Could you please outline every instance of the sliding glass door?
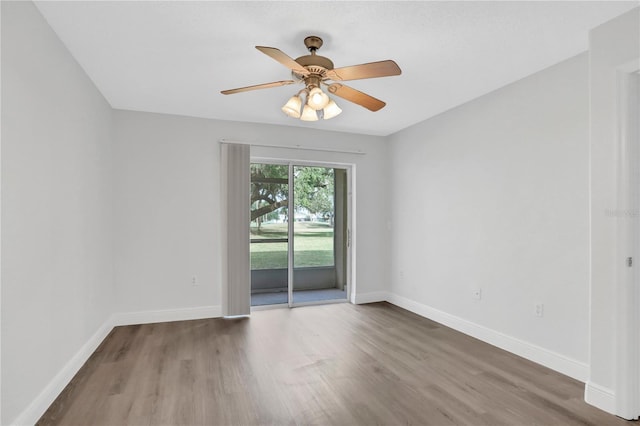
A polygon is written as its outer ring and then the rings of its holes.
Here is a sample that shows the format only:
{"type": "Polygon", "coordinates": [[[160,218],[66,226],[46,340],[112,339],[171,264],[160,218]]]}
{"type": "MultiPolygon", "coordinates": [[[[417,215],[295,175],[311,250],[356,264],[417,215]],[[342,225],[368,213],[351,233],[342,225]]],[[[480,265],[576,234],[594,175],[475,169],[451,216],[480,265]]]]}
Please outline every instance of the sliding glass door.
{"type": "Polygon", "coordinates": [[[251,248],[252,306],[286,304],[290,306],[347,300],[348,228],[348,208],[347,169],[327,166],[253,163],[251,167],[251,248]]]}

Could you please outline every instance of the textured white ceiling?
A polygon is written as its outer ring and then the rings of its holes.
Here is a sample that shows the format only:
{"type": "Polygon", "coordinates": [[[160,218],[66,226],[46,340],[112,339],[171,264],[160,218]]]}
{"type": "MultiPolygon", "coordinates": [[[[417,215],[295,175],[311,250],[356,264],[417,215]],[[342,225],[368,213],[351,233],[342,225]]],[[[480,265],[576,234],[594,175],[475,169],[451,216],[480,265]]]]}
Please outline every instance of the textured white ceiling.
{"type": "Polygon", "coordinates": [[[279,124],[376,135],[388,135],[587,50],[590,29],[638,5],[638,1],[466,2],[353,2],[331,1],[295,2],[290,1],[234,2],[141,1],[65,2],[46,1],[35,4],[111,105],[115,108],[241,121],[279,124]],[[302,40],[308,35],[320,35],[325,41],[319,53],[332,59],[336,67],[389,59],[395,60],[404,72],[399,76],[348,82],[349,86],[388,102],[380,112],[372,112],[337,97],[343,113],[332,120],[307,123],[284,116],[280,108],[301,86],[287,86],[226,96],[219,94],[221,90],[291,78],[290,71],[256,49],[255,45],[277,47],[293,58],[307,54],[302,40]]]}

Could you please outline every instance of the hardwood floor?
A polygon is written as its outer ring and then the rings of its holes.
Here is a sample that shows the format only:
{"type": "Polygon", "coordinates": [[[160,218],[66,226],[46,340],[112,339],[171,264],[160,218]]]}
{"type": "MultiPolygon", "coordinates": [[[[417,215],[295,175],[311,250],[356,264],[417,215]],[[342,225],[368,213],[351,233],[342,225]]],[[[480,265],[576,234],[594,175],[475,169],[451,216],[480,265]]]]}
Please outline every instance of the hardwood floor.
{"type": "Polygon", "coordinates": [[[587,405],[583,400],[584,384],[389,304],[352,305],[340,304],[260,311],[244,319],[213,319],[119,327],[115,328],[39,421],[39,425],[206,425],[300,424],[345,425],[623,425],[627,422],[587,405]]]}

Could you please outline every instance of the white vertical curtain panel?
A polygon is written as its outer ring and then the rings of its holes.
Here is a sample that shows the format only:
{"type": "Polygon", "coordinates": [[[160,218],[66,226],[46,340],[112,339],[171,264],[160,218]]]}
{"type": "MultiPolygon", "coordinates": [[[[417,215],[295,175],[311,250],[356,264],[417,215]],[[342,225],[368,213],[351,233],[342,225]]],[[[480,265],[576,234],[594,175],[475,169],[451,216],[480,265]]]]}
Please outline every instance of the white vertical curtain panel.
{"type": "Polygon", "coordinates": [[[222,143],[222,168],[222,202],[223,218],[222,222],[223,248],[224,253],[223,258],[223,311],[225,316],[250,315],[251,284],[250,261],[250,236],[249,232],[250,218],[250,146],[245,144],[238,144],[222,143]]]}

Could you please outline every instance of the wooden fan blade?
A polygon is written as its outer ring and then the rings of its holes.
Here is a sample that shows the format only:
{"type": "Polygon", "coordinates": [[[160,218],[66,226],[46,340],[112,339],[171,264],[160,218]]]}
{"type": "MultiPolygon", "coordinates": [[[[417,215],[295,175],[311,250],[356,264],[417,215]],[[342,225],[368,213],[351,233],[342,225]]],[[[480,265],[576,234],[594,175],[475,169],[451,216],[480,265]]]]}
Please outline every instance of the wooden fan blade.
{"type": "Polygon", "coordinates": [[[260,46],[256,46],[256,50],[257,49],[274,59],[293,71],[304,76],[309,74],[308,70],[298,63],[293,59],[277,48],[260,46]]]}
{"type": "Polygon", "coordinates": [[[369,95],[347,86],[338,83],[334,83],[328,86],[329,92],[335,95],[364,107],[374,112],[379,110],[384,107],[386,103],[369,95]]]}
{"type": "Polygon", "coordinates": [[[401,70],[395,62],[391,60],[382,61],[357,65],[349,66],[335,69],[327,71],[326,75],[329,79],[343,81],[391,76],[397,75],[401,75],[401,70]]]}
{"type": "Polygon", "coordinates": [[[283,86],[296,83],[295,81],[291,80],[287,80],[283,81],[280,81],[250,86],[239,88],[221,91],[222,94],[226,95],[255,90],[283,86]]]}

